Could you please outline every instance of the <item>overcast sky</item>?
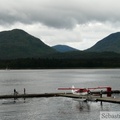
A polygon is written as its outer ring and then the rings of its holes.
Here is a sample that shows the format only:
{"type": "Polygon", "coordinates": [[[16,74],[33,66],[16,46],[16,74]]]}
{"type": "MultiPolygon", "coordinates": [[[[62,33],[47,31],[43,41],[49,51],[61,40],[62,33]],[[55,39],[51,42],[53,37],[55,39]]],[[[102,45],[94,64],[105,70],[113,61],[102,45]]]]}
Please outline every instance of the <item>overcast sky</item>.
{"type": "Polygon", "coordinates": [[[120,31],[120,0],[0,0],[0,31],[7,30],[16,29],[14,28],[22,29],[36,37],[40,38],[43,42],[50,46],[58,44],[63,44],[71,46],[78,49],[83,50],[88,48],[92,46],[98,41],[112,33],[120,31]]]}

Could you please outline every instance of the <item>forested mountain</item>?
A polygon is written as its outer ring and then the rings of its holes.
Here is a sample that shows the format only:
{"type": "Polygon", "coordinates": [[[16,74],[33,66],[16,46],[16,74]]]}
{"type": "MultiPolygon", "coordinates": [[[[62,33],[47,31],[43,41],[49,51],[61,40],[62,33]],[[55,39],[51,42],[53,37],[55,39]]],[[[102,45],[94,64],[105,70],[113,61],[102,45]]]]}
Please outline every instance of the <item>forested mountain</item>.
{"type": "Polygon", "coordinates": [[[89,49],[84,51],[80,51],[69,47],[70,46],[59,46],[65,48],[62,52],[58,52],[56,49],[49,46],[44,43],[39,39],[29,34],[22,30],[16,29],[13,30],[0,32],[0,69],[7,69],[5,68],[12,69],[22,69],[35,68],[33,69],[50,68],[90,68],[119,68],[120,66],[120,32],[112,34],[98,42],[98,43],[89,49]],[[66,51],[66,47],[67,49],[69,51],[66,51]]]}
{"type": "Polygon", "coordinates": [[[0,32],[0,59],[8,59],[25,58],[36,58],[49,54],[55,53],[56,51],[52,48],[48,46],[39,39],[35,37],[34,37],[31,35],[22,30],[17,29],[13,29],[15,30],[7,31],[0,32]]]}
{"type": "Polygon", "coordinates": [[[120,53],[120,32],[115,33],[111,34],[98,42],[93,46],[90,48],[85,51],[94,52],[103,52],[107,51],[112,52],[120,53]]]}

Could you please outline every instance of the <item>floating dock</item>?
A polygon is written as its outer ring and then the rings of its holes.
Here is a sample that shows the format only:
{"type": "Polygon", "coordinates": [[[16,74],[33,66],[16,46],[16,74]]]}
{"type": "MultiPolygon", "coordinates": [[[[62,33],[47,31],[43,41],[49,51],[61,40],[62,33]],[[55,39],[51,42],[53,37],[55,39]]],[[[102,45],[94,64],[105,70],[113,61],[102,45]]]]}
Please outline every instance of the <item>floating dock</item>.
{"type": "Polygon", "coordinates": [[[87,101],[102,102],[107,102],[112,103],[116,103],[120,104],[120,98],[109,97],[105,97],[90,95],[91,96],[87,95],[81,95],[67,94],[60,94],[60,96],[65,97],[74,98],[83,100],[81,99],[85,99],[87,101]]]}
{"type": "Polygon", "coordinates": [[[0,99],[4,99],[17,98],[32,98],[37,97],[35,98],[40,97],[55,97],[59,96],[60,93],[46,93],[42,94],[21,94],[13,95],[15,94],[7,95],[0,95],[0,99]]]}
{"type": "MultiPolygon", "coordinates": [[[[102,98],[99,94],[96,96],[92,94],[93,95],[77,95],[70,93],[45,93],[41,94],[20,94],[14,95],[16,94],[6,95],[0,95],[0,99],[12,99],[13,97],[14,100],[18,98],[24,98],[22,99],[31,98],[37,97],[36,98],[40,97],[38,98],[43,97],[66,97],[79,99],[83,100],[81,99],[86,99],[86,101],[94,101],[99,102],[97,101],[101,102],[105,102],[116,103],[120,104],[120,98],[108,97],[106,97],[102,96],[102,98]]],[[[120,91],[116,90],[114,91],[111,92],[113,93],[120,93],[120,91]]],[[[104,91],[103,94],[105,94],[104,91]]]]}
{"type": "Polygon", "coordinates": [[[103,102],[116,103],[120,104],[120,98],[107,97],[102,97],[104,98],[98,98],[97,97],[96,102],[98,101],[103,102]]]}

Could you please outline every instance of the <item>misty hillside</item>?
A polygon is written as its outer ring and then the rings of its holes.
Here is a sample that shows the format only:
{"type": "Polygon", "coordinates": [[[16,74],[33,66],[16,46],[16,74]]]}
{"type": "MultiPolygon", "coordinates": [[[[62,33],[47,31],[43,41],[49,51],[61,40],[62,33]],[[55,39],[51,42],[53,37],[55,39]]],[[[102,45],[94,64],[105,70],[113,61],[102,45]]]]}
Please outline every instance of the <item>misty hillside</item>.
{"type": "Polygon", "coordinates": [[[45,44],[39,39],[34,37],[22,30],[17,29],[13,29],[15,30],[7,31],[0,32],[0,59],[8,59],[21,58],[25,58],[29,57],[30,59],[30,57],[33,58],[31,57],[37,58],[44,55],[45,54],[50,54],[56,52],[53,48],[50,47],[45,44]]]}
{"type": "Polygon", "coordinates": [[[107,51],[112,52],[120,53],[120,32],[115,33],[111,34],[98,42],[93,46],[90,48],[85,51],[96,52],[103,52],[107,51]]]}

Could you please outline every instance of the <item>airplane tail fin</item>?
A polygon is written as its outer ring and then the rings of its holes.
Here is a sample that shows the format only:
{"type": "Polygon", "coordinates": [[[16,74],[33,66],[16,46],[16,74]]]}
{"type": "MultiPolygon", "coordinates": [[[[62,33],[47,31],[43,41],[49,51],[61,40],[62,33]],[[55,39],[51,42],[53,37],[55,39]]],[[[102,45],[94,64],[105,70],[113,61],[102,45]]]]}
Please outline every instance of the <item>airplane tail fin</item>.
{"type": "Polygon", "coordinates": [[[73,95],[75,92],[74,88],[75,88],[73,84],[72,87],[72,91],[73,95]]]}

